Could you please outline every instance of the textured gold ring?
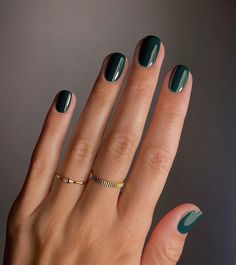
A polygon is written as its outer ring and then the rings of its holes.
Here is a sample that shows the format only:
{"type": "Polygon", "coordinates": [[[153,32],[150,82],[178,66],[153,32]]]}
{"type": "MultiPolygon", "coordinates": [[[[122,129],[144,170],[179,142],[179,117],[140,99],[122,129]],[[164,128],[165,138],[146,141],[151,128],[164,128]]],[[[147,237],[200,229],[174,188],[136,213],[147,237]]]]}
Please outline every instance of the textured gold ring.
{"type": "Polygon", "coordinates": [[[87,181],[79,181],[70,179],[66,177],[62,176],[58,174],[54,175],[56,176],[56,178],[64,183],[69,184],[74,184],[85,185],[87,181]]]}
{"type": "Polygon", "coordinates": [[[93,172],[92,172],[91,176],[92,177],[88,178],[99,184],[103,186],[103,187],[114,188],[119,188],[119,189],[123,188],[123,187],[125,183],[123,182],[113,182],[99,178],[95,176],[93,172]]]}

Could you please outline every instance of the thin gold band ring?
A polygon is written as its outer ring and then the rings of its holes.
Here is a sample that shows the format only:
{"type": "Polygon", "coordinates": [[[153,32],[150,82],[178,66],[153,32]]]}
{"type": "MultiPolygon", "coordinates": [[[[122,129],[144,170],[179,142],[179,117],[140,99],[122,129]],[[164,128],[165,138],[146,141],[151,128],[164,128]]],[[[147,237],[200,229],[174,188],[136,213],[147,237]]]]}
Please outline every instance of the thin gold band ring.
{"type": "Polygon", "coordinates": [[[69,184],[74,184],[85,185],[87,181],[79,181],[70,179],[66,177],[64,177],[58,174],[56,174],[56,178],[64,183],[69,184]]]}
{"type": "Polygon", "coordinates": [[[73,180],[69,178],[62,176],[57,173],[55,176],[56,178],[66,184],[74,184],[85,185],[89,179],[90,180],[92,180],[98,184],[99,184],[104,187],[113,188],[119,188],[119,189],[123,188],[123,187],[125,183],[123,182],[113,182],[103,179],[99,178],[94,175],[93,171],[91,171],[90,176],[88,179],[88,180],[84,181],[73,180]]]}

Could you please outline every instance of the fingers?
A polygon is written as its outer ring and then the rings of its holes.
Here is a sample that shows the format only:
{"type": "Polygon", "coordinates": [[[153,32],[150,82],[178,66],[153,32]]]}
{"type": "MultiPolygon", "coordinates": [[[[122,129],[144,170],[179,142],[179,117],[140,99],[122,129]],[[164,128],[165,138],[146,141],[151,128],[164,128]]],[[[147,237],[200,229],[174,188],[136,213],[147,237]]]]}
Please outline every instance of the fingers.
{"type": "Polygon", "coordinates": [[[76,97],[70,92],[66,90],[62,90],[55,98],[46,117],[40,136],[33,152],[29,169],[26,180],[20,193],[17,201],[19,202],[22,215],[28,215],[33,212],[49,192],[60,157],[61,150],[66,133],[69,126],[76,103],[76,97]]]}
{"type": "Polygon", "coordinates": [[[120,213],[127,217],[127,220],[137,220],[143,215],[151,221],[154,208],[163,188],[174,159],[177,149],[182,129],[190,98],[192,83],[192,77],[187,67],[179,66],[173,70],[172,75],[169,72],[166,77],[158,99],[157,105],[149,128],[145,137],[137,159],[133,169],[126,184],[124,191],[121,195],[118,205],[120,213]]]}
{"type": "Polygon", "coordinates": [[[178,261],[182,253],[187,234],[198,222],[201,218],[202,214],[198,207],[192,204],[184,204],[177,207],[171,211],[166,215],[162,219],[158,224],[154,230],[144,250],[142,257],[141,265],[175,265],[178,261]]]}
{"type": "MultiPolygon", "coordinates": [[[[128,68],[128,62],[125,56],[119,53],[113,53],[105,59],[99,75],[89,96],[87,103],[83,110],[78,122],[67,152],[59,170],[60,175],[75,180],[80,180],[84,181],[87,179],[96,155],[102,140],[103,134],[114,104],[128,68]]],[[[63,203],[66,208],[68,208],[74,204],[78,199],[83,190],[84,186],[78,185],[67,185],[57,180],[55,180],[50,196],[54,196],[54,204],[56,204],[55,200],[61,201],[63,197],[63,203]]]]}
{"type": "MultiPolygon", "coordinates": [[[[124,90],[116,112],[114,116],[104,141],[100,149],[93,166],[93,170],[95,175],[100,178],[116,182],[123,181],[127,174],[135,152],[141,138],[147,116],[156,86],[161,66],[164,56],[164,48],[158,37],[148,36],[139,43],[136,48],[131,69],[126,86],[124,90]]],[[[97,201],[96,193],[103,193],[107,201],[109,201],[109,194],[112,196],[117,196],[120,192],[115,192],[113,188],[105,192],[103,187],[98,185],[94,182],[89,182],[85,192],[89,192],[97,201]]]]}

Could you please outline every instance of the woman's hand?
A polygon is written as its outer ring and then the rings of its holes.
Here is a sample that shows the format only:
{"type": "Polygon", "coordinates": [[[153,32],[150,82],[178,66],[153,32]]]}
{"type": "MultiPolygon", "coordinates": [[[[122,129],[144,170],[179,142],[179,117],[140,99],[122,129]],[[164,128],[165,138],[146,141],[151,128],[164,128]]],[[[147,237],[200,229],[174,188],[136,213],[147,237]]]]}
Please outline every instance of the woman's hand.
{"type": "Polygon", "coordinates": [[[119,188],[105,186],[89,178],[91,171],[99,179],[104,179],[113,183],[124,181],[127,175],[141,138],[157,82],[164,56],[164,47],[156,36],[147,36],[137,45],[127,82],[113,116],[109,118],[120,89],[128,70],[128,62],[125,56],[118,53],[112,54],[105,59],[98,77],[80,117],[67,152],[58,170],[58,166],[62,145],[76,105],[76,96],[68,91],[61,91],[55,98],[45,120],[41,134],[34,150],[26,180],[20,193],[12,207],[9,215],[4,265],[46,265],[50,264],[77,265],[121,265],[175,265],[181,254],[187,233],[198,220],[202,213],[196,205],[184,204],[174,209],[163,218],[154,230],[148,243],[144,249],[144,243],[151,224],[154,209],[165,183],[176,153],[180,136],[190,97],[192,82],[192,77],[187,67],[180,65],[166,75],[150,125],[141,145],[136,160],[121,192],[119,188]],[[87,182],[83,185],[65,182],[69,179],[87,182]],[[66,179],[55,178],[56,172],[66,179]]]}

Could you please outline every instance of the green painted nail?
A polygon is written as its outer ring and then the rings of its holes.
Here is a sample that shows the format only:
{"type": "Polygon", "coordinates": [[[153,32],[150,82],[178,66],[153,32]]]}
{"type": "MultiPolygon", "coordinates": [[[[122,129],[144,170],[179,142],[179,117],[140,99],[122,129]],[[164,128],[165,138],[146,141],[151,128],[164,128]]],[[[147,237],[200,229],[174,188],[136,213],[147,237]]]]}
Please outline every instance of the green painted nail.
{"type": "Polygon", "coordinates": [[[56,109],[58,112],[63,113],[67,111],[69,107],[71,101],[72,95],[71,91],[63,90],[59,92],[56,104],[56,109]]]}
{"type": "Polygon", "coordinates": [[[139,56],[139,62],[142,66],[146,67],[150,67],[151,66],[155,63],[158,53],[160,49],[161,41],[158,37],[150,35],[146,37],[145,37],[141,45],[139,56]]]}
{"type": "Polygon", "coordinates": [[[181,92],[184,88],[187,82],[189,74],[189,68],[183,65],[177,65],[173,70],[170,78],[169,87],[171,91],[176,92],[181,92]]]}
{"type": "Polygon", "coordinates": [[[191,211],[187,213],[180,221],[177,228],[180,233],[184,234],[189,232],[192,228],[199,220],[203,213],[204,212],[198,211],[191,211]]]}
{"type": "Polygon", "coordinates": [[[119,53],[112,53],[106,68],[105,75],[105,77],[108,81],[113,82],[117,80],[118,80],[122,73],[125,65],[126,58],[123,54],[119,53]]]}

